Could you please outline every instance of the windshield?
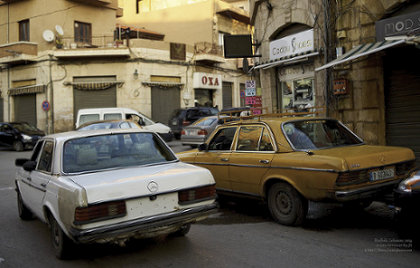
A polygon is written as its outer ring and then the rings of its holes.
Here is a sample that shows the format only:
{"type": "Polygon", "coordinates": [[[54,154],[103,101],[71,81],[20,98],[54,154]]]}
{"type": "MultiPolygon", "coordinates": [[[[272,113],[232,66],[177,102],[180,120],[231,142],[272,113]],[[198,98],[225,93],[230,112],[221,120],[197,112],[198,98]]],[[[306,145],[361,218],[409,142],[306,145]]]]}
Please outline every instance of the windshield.
{"type": "Polygon", "coordinates": [[[35,127],[34,126],[27,124],[29,123],[11,123],[11,125],[19,131],[25,133],[23,132],[34,131],[40,131],[35,127]]]}
{"type": "Polygon", "coordinates": [[[68,173],[74,173],[90,171],[95,171],[112,168],[163,163],[176,160],[174,155],[164,144],[159,138],[152,133],[125,133],[121,134],[94,136],[80,138],[67,141],[64,145],[63,162],[63,172],[68,173]]]}
{"type": "Polygon", "coordinates": [[[293,147],[298,150],[309,150],[335,147],[353,145],[362,144],[363,141],[337,121],[335,120],[304,120],[300,121],[297,121],[285,123],[282,127],[285,135],[293,147]]]}

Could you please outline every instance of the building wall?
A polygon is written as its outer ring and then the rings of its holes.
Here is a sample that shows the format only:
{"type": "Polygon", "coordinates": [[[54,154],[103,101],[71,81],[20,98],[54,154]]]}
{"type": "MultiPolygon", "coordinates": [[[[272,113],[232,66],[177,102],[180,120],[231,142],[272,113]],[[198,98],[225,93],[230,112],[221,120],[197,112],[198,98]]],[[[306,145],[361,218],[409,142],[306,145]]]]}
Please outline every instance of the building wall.
{"type": "MultiPolygon", "coordinates": [[[[335,68],[334,74],[334,78],[344,78],[350,81],[350,91],[348,95],[335,98],[336,110],[332,110],[332,115],[341,120],[349,126],[369,144],[385,144],[385,116],[383,63],[382,59],[384,55],[384,51],[360,59],[351,64],[335,68]]],[[[348,0],[344,1],[340,1],[337,7],[337,22],[336,29],[337,47],[344,47],[345,52],[357,45],[374,42],[376,41],[375,34],[375,22],[379,20],[399,6],[408,1],[392,0],[371,1],[359,0],[353,1],[348,0]]]]}
{"type": "Polygon", "coordinates": [[[74,21],[80,21],[92,24],[92,36],[95,37],[106,35],[112,37],[115,29],[116,9],[112,8],[106,8],[83,4],[79,2],[63,0],[56,0],[52,1],[46,0],[34,0],[30,1],[21,1],[13,2],[9,5],[6,4],[0,5],[0,44],[17,42],[19,39],[19,21],[29,19],[30,23],[30,41],[38,44],[38,50],[50,49],[55,46],[55,43],[48,43],[43,39],[42,34],[45,30],[50,30],[56,33],[55,26],[59,25],[63,28],[64,34],[64,39],[72,39],[74,36],[74,21]],[[95,12],[95,16],[91,15],[95,12]]]}

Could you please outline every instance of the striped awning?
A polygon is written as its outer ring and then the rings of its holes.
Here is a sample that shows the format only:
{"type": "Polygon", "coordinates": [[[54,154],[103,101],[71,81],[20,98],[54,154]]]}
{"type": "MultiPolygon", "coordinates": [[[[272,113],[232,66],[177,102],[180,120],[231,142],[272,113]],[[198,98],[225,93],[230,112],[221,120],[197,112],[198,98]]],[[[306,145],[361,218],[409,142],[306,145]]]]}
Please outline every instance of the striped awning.
{"type": "Polygon", "coordinates": [[[64,82],[65,87],[66,86],[73,86],[74,89],[89,91],[90,90],[104,90],[109,88],[115,85],[119,87],[120,87],[125,83],[122,81],[102,81],[100,82],[96,81],[92,81],[90,82],[64,82]]]}
{"type": "Polygon", "coordinates": [[[12,96],[19,95],[29,94],[44,93],[47,86],[42,84],[35,84],[37,85],[32,85],[20,87],[12,88],[8,89],[7,94],[12,96]]]}
{"type": "Polygon", "coordinates": [[[317,51],[311,51],[311,52],[303,54],[290,56],[289,57],[285,57],[272,61],[271,61],[254,66],[252,69],[258,69],[263,68],[261,69],[266,69],[274,67],[281,65],[293,64],[299,62],[308,60],[310,56],[311,57],[318,55],[320,53],[317,51]]]}
{"type": "Polygon", "coordinates": [[[184,85],[183,83],[173,82],[143,82],[141,83],[145,86],[153,87],[166,88],[178,87],[182,87],[184,85]]]}
{"type": "Polygon", "coordinates": [[[336,59],[322,66],[315,69],[315,71],[319,71],[330,67],[350,61],[354,60],[360,57],[375,53],[380,51],[406,42],[406,39],[402,39],[398,40],[385,40],[380,42],[363,44],[355,47],[348,52],[342,55],[336,59]]]}

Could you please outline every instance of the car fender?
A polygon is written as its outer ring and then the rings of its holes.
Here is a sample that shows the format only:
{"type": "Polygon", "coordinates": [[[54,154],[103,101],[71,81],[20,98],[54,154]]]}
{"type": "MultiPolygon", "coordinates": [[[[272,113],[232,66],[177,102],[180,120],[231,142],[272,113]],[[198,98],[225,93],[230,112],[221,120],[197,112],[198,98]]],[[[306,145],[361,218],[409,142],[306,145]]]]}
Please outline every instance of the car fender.
{"type": "Polygon", "coordinates": [[[281,176],[277,174],[273,174],[271,175],[266,177],[262,180],[260,190],[260,195],[265,199],[267,199],[268,192],[271,186],[276,183],[279,182],[284,182],[290,185],[303,196],[303,191],[302,187],[297,184],[294,180],[286,176],[281,176]]]}

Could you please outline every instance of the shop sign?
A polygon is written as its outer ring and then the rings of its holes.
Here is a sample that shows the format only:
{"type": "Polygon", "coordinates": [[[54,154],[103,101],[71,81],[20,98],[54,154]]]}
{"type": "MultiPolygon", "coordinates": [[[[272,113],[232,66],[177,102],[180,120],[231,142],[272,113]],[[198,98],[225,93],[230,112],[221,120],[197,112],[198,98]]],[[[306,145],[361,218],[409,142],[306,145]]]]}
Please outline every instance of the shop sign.
{"type": "Polygon", "coordinates": [[[222,89],[222,76],[220,75],[208,73],[195,72],[193,75],[193,86],[194,88],[215,89],[222,89]]]}
{"type": "Polygon", "coordinates": [[[255,96],[256,94],[256,81],[254,80],[247,80],[245,83],[245,96],[249,97],[250,96],[255,96]]]}
{"type": "Polygon", "coordinates": [[[297,55],[302,53],[309,52],[314,50],[314,37],[313,28],[296,34],[287,36],[283,38],[275,40],[270,43],[270,60],[275,60],[289,56],[293,55],[297,55]]]}
{"type": "Polygon", "coordinates": [[[393,36],[410,35],[417,33],[420,27],[420,11],[412,13],[394,17],[382,20],[376,22],[375,26],[376,30],[376,37],[377,41],[383,41],[387,37],[393,36]]]}

